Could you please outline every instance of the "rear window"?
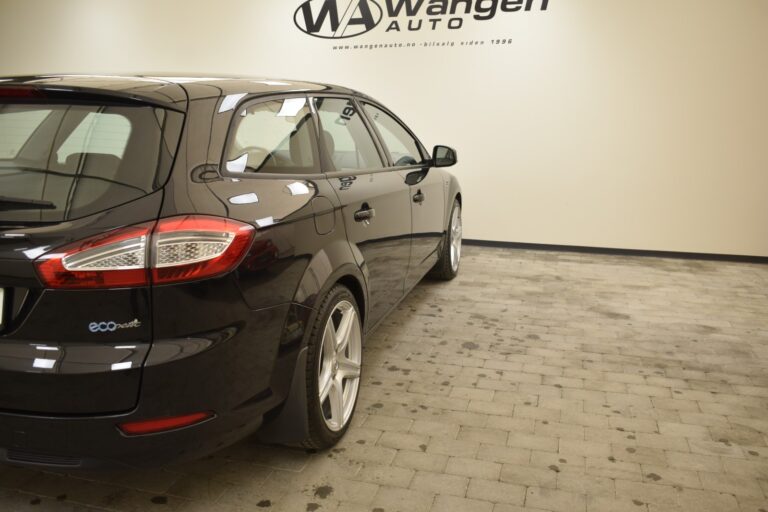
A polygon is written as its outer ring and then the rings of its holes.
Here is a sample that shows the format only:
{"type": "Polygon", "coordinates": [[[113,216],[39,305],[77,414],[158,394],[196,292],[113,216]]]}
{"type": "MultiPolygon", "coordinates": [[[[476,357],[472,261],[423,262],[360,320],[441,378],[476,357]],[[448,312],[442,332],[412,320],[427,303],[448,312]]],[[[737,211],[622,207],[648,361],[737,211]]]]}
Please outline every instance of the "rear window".
{"type": "Polygon", "coordinates": [[[138,199],[160,188],[167,178],[178,141],[182,117],[179,113],[151,106],[38,104],[0,103],[0,222],[58,222],[84,217],[138,199]]]}

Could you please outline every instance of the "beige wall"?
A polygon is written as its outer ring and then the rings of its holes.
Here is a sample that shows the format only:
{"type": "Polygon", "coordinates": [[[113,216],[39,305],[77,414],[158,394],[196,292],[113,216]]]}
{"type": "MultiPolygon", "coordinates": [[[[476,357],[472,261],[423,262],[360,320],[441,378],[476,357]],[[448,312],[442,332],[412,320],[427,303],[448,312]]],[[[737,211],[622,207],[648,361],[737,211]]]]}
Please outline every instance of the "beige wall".
{"type": "Polygon", "coordinates": [[[506,13],[486,22],[466,20],[462,31],[439,31],[396,36],[385,32],[386,21],[367,35],[348,40],[348,44],[392,41],[459,40],[513,37],[512,46],[332,51],[333,42],[309,37],[295,28],[292,16],[300,0],[228,0],[210,1],[0,0],[0,74],[59,72],[112,73],[147,71],[222,73],[311,79],[345,84],[373,95],[403,116],[429,145],[444,143],[458,147],[461,163],[455,171],[464,186],[466,236],[478,239],[539,243],[768,256],[768,0],[645,0],[550,0],[548,12],[506,13]]]}

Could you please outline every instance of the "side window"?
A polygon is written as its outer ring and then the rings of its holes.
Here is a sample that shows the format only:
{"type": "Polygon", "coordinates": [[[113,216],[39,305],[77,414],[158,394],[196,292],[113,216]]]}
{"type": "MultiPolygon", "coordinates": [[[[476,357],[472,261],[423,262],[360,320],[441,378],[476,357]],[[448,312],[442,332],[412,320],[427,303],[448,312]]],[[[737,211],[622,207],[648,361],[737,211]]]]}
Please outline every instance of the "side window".
{"type": "Polygon", "coordinates": [[[245,107],[236,114],[233,130],[233,134],[228,147],[225,167],[227,171],[236,173],[269,172],[286,172],[311,173],[317,169],[314,146],[314,136],[311,113],[306,98],[288,98],[257,103],[245,107]]]}
{"type": "Polygon", "coordinates": [[[415,165],[420,163],[424,160],[419,148],[419,144],[409,132],[396,120],[388,114],[375,106],[366,103],[364,106],[367,114],[374,124],[379,132],[383,142],[395,166],[415,165]]]}
{"type": "Polygon", "coordinates": [[[351,100],[340,98],[316,98],[315,103],[321,126],[321,139],[337,170],[369,170],[382,168],[383,164],[373,139],[351,100]]]}

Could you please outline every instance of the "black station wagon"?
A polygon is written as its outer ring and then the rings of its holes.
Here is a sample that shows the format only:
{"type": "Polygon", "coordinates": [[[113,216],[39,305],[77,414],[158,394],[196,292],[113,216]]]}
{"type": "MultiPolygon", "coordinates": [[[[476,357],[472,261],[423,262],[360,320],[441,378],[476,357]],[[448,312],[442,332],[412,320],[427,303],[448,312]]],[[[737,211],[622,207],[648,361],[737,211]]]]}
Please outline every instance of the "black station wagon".
{"type": "Polygon", "coordinates": [[[461,192],[456,179],[442,169],[456,163],[456,152],[442,145],[430,154],[396,115],[372,98],[345,88],[314,83],[228,78],[60,75],[0,78],[0,462],[51,467],[148,466],[205,455],[258,431],[263,440],[321,449],[334,445],[349,427],[359,392],[364,339],[426,274],[449,280],[458,272],[461,253],[461,192]]]}

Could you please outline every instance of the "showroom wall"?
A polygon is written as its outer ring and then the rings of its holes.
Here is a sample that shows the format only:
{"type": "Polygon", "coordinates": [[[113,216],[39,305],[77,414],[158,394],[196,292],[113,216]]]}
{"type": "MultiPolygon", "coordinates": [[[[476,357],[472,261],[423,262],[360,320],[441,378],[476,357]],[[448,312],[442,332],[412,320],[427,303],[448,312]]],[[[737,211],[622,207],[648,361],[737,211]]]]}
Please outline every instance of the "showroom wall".
{"type": "Polygon", "coordinates": [[[400,113],[429,146],[440,143],[456,146],[462,163],[455,169],[465,190],[465,236],[476,239],[534,243],[768,256],[768,0],[677,0],[673,2],[630,0],[344,0],[313,0],[302,9],[303,0],[132,1],[76,0],[0,0],[0,74],[146,72],[232,74],[309,79],[339,83],[365,91],[400,113]],[[315,37],[354,36],[341,39],[315,37]]]}

